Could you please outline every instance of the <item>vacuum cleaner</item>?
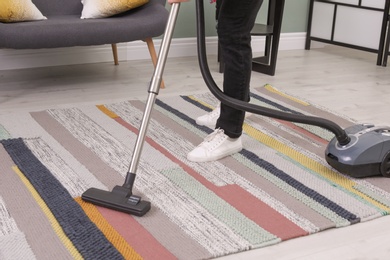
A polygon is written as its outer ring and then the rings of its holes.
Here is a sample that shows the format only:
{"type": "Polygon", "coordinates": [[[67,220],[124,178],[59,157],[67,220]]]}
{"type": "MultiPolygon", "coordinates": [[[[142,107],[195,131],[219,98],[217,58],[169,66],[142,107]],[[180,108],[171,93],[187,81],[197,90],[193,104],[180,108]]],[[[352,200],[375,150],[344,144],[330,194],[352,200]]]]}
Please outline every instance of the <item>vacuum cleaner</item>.
{"type": "MultiPolygon", "coordinates": [[[[196,0],[197,32],[197,44],[200,69],[205,82],[212,94],[223,103],[234,108],[269,117],[292,122],[317,126],[331,131],[335,136],[329,143],[325,151],[325,156],[327,163],[341,173],[356,178],[381,175],[390,178],[390,127],[384,126],[377,126],[370,124],[360,124],[349,127],[344,130],[338,125],[327,119],[310,116],[291,114],[263,107],[229,97],[220,90],[213,79],[208,66],[205,42],[205,25],[203,0],[196,0]]],[[[138,216],[142,216],[150,210],[151,206],[150,202],[142,200],[140,196],[132,194],[132,189],[135,179],[137,169],[151,114],[159,89],[175,24],[181,3],[174,3],[172,5],[158,57],[157,63],[148,92],[149,93],[130,165],[123,185],[114,187],[112,191],[107,191],[94,188],[90,188],[82,194],[82,199],[93,204],[138,216]]]]}
{"type": "Polygon", "coordinates": [[[123,186],[116,185],[111,192],[94,188],[90,188],[82,194],[82,199],[87,202],[104,207],[138,216],[143,216],[150,210],[151,206],[150,202],[142,200],[140,196],[134,195],[132,192],[133,185],[136,177],[136,171],[138,167],[140,157],[145,139],[148,126],[152,110],[161,85],[162,77],[175,25],[180,7],[180,3],[174,3],[171,8],[163,38],[161,44],[157,61],[148,92],[148,98],[145,107],[143,116],[134,149],[131,162],[123,186]]]}

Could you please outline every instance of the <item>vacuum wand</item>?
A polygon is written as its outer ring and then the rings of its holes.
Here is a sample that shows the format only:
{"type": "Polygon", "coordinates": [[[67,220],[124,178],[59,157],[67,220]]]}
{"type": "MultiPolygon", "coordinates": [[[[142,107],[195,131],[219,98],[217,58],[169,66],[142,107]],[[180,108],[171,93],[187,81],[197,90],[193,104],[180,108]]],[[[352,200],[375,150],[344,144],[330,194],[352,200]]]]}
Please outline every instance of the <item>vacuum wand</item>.
{"type": "MultiPolygon", "coordinates": [[[[162,81],[162,77],[165,65],[167,58],[172,37],[180,6],[180,3],[173,3],[171,9],[170,14],[167,25],[161,45],[159,53],[158,59],[149,89],[149,95],[146,104],[142,121],[137,139],[134,150],[134,152],[129,169],[129,173],[135,173],[138,166],[139,160],[143,146],[144,141],[150,118],[156,98],[159,92],[160,86],[162,81]]],[[[125,185],[128,181],[126,178],[125,185]]]]}
{"type": "Polygon", "coordinates": [[[138,167],[141,153],[145,139],[148,126],[155,101],[161,85],[163,72],[165,66],[174,29],[180,7],[180,3],[174,3],[172,5],[164,35],[159,52],[158,59],[150,85],[148,92],[148,97],[136,142],[131,162],[123,186],[116,185],[111,192],[94,188],[90,188],[81,195],[83,200],[97,205],[116,210],[131,214],[138,216],[142,216],[150,210],[151,206],[150,202],[141,200],[141,197],[132,194],[132,190],[136,176],[136,171],[138,167]]]}
{"type": "Polygon", "coordinates": [[[196,0],[197,28],[197,38],[198,56],[201,72],[205,82],[212,94],[223,103],[231,107],[242,110],[265,116],[288,121],[307,124],[318,126],[326,129],[334,133],[338,141],[342,145],[347,145],[350,141],[350,139],[346,132],[339,126],[333,122],[326,119],[314,117],[291,114],[282,112],[248,103],[228,96],[223,93],[216,84],[210,72],[207,61],[205,41],[205,30],[204,7],[203,0],[196,0]]]}

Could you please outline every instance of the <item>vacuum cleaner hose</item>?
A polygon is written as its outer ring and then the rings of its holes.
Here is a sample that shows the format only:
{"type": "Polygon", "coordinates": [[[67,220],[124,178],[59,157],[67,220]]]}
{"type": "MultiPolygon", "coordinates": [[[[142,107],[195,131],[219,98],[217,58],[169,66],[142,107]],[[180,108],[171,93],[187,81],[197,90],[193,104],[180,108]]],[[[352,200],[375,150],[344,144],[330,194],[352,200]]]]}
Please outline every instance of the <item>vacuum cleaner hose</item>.
{"type": "Polygon", "coordinates": [[[212,94],[223,103],[234,108],[273,118],[294,122],[318,126],[328,130],[334,133],[340,145],[347,145],[350,141],[350,139],[346,132],[338,125],[333,122],[326,119],[316,117],[299,115],[287,113],[263,107],[239,100],[228,96],[223,93],[216,84],[210,72],[207,60],[205,41],[205,30],[204,7],[203,0],[196,0],[197,36],[198,60],[199,58],[200,69],[205,82],[212,94]]]}

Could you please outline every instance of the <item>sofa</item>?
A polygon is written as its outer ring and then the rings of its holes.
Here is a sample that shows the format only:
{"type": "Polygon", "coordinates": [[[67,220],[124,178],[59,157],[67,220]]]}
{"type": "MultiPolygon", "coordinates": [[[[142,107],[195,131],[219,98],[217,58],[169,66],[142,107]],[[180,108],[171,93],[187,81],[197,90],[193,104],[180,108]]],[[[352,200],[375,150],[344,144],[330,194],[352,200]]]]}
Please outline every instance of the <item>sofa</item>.
{"type": "Polygon", "coordinates": [[[143,5],[119,14],[105,18],[87,19],[81,19],[81,15],[83,8],[82,0],[32,0],[33,3],[47,19],[34,21],[12,22],[0,22],[0,48],[19,49],[35,49],[98,45],[111,44],[113,52],[115,65],[118,61],[116,46],[117,43],[129,42],[139,40],[146,42],[154,65],[157,59],[152,38],[162,35],[164,32],[168,17],[168,11],[165,7],[166,0],[149,0],[149,2],[143,5]]]}

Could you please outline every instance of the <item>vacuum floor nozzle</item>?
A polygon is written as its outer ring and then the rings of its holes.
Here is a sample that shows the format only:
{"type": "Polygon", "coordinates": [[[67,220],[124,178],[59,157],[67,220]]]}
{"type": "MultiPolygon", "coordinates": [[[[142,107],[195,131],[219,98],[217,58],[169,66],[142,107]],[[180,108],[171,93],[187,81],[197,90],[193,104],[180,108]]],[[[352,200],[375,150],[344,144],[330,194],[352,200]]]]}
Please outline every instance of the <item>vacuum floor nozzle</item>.
{"type": "Polygon", "coordinates": [[[115,186],[111,192],[94,188],[90,188],[82,194],[82,199],[87,202],[100,206],[122,212],[131,214],[137,216],[142,216],[146,214],[151,208],[151,203],[147,201],[142,201],[140,197],[131,194],[131,190],[122,186],[115,186]]]}

